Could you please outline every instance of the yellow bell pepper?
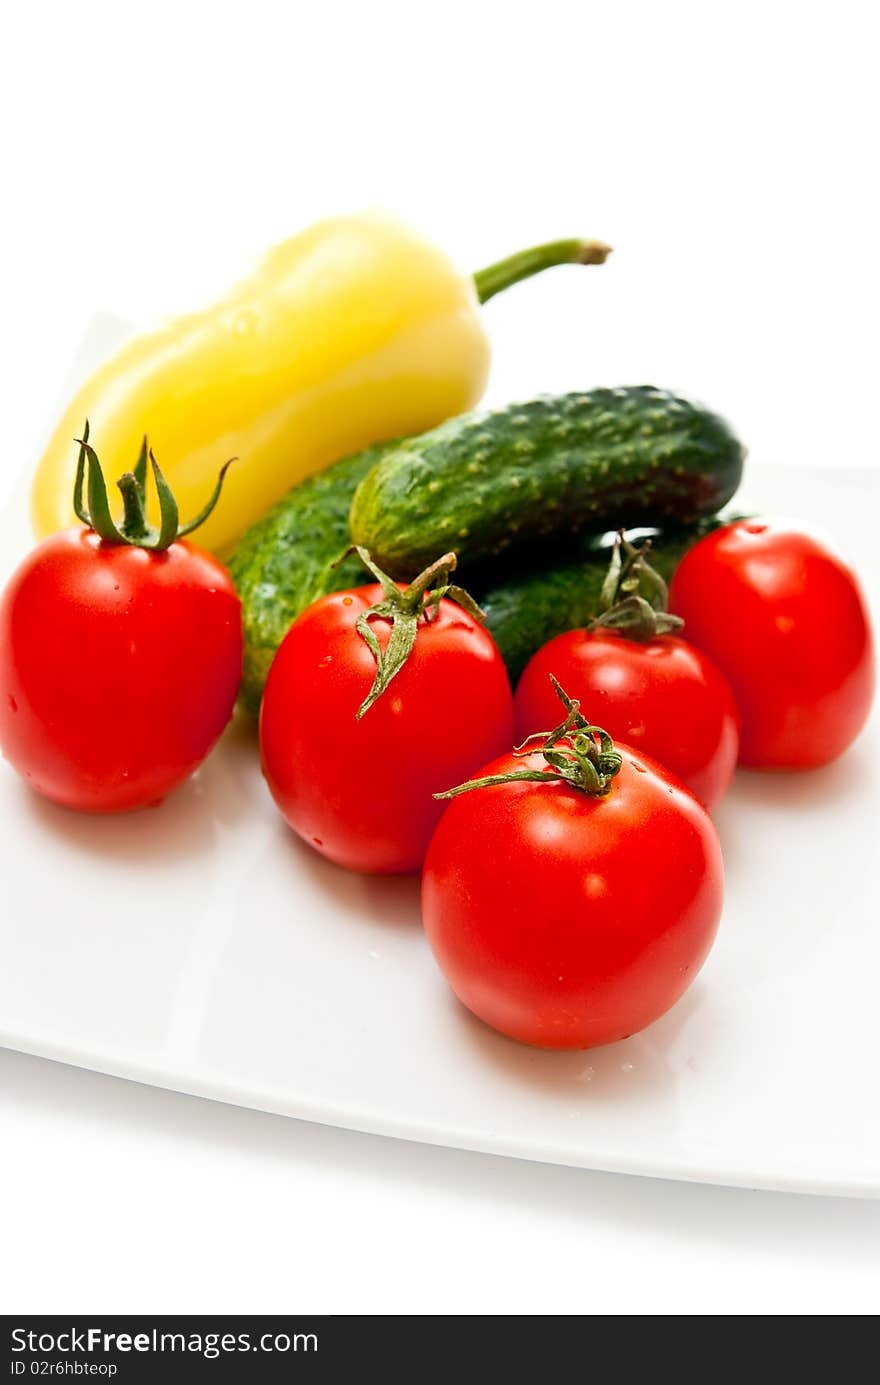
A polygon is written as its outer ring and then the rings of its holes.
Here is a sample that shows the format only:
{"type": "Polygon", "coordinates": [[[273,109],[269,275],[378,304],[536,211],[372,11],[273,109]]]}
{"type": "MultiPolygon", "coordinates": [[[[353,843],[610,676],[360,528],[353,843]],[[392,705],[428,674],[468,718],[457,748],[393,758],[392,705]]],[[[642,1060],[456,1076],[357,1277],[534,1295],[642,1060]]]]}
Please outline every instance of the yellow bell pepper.
{"type": "Polygon", "coordinates": [[[458,272],[444,253],[389,215],[368,213],[322,221],[273,249],[251,275],[218,304],[133,339],[87,381],[65,411],[38,466],[32,493],[32,520],[38,537],[73,523],[72,488],[78,450],[74,443],[88,418],[98,451],[116,475],[133,467],[146,433],[185,516],[202,508],[223,462],[235,454],[221,502],[199,533],[199,543],[221,553],[292,486],[342,456],[382,439],[422,431],[475,405],[485,387],[490,353],[477,305],[508,284],[556,263],[602,263],[609,249],[597,242],[561,241],[520,253],[471,278],[458,272]]]}

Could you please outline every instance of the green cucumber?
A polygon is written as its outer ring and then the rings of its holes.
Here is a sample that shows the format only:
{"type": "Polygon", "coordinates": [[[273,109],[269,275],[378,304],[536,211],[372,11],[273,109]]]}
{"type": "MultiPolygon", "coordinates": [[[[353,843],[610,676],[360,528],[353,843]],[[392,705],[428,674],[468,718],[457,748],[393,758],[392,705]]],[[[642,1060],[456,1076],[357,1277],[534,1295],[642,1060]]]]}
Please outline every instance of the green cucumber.
{"type": "Polygon", "coordinates": [[[381,444],[348,457],[292,489],[263,519],[249,529],[242,538],[227,563],[242,604],[245,650],[241,699],[253,714],[258,711],[264,683],[277,648],[296,616],[320,596],[362,583],[365,571],[354,555],[335,565],[349,545],[348,516],[356,485],[392,444],[381,444]]]}
{"type": "Polygon", "coordinates": [[[446,551],[455,550],[462,567],[539,543],[548,548],[579,534],[640,525],[685,526],[717,511],[733,496],[741,478],[744,449],[723,420],[699,406],[654,387],[641,386],[541,398],[490,413],[465,415],[390,449],[359,484],[352,505],[350,525],[353,542],[367,549],[381,568],[396,578],[411,578],[446,551]]]}

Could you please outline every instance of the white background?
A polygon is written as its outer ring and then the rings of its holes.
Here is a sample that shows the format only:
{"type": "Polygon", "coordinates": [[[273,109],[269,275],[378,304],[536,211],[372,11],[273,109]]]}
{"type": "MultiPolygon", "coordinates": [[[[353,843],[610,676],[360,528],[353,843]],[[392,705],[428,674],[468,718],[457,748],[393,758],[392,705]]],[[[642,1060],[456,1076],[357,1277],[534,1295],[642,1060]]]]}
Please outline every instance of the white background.
{"type": "MultiPolygon", "coordinates": [[[[139,322],[199,301],[272,241],[327,211],[384,204],[420,224],[470,267],[538,238],[581,232],[610,240],[616,254],[603,270],[561,271],[514,291],[486,312],[495,347],[494,398],[600,383],[651,381],[703,397],[734,419],[756,458],[780,463],[877,464],[878,288],[876,37],[867,3],[609,4],[339,4],[27,4],[4,22],[0,122],[5,212],[0,230],[2,402],[1,494],[32,460],[48,427],[65,371],[96,307],[139,322]]],[[[880,1206],[656,1183],[422,1148],[211,1105],[2,1052],[0,1070],[3,1227],[0,1310],[429,1311],[638,1313],[853,1312],[877,1309],[880,1206]]]]}

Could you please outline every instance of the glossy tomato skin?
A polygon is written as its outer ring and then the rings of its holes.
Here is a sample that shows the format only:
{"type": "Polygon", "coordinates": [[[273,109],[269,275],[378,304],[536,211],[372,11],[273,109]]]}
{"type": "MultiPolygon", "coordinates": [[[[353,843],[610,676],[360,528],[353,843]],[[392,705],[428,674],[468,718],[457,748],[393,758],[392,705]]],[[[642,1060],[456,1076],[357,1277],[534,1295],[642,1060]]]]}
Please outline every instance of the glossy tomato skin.
{"type": "MultiPolygon", "coordinates": [[[[723,869],[717,834],[706,812],[687,789],[655,761],[618,744],[624,763],[607,797],[597,799],[561,783],[520,782],[474,790],[451,801],[430,845],[423,876],[422,907],[426,935],[444,975],[461,1002],[487,1024],[522,1043],[554,1049],[583,1049],[619,1040],[644,1028],[671,1007],[695,978],[714,940],[722,905],[723,869]]],[[[504,755],[479,773],[492,775],[523,767],[546,768],[537,752],[522,759],[504,755]]]]}
{"type": "Polygon", "coordinates": [[[104,544],[93,531],[82,528],[61,532],[41,542],[14,572],[0,600],[0,741],[5,757],[33,789],[56,803],[86,812],[119,812],[157,803],[198,767],[231,717],[241,676],[242,644],[240,604],[227,572],[213,557],[182,540],[160,554],[131,546],[104,544]]]}
{"type": "MultiPolygon", "coordinates": [[[[443,807],[431,795],[472,771],[512,742],[514,705],[506,670],[489,632],[454,602],[442,600],[435,620],[420,622],[414,648],[402,670],[359,722],[355,714],[375,679],[375,660],[355,628],[356,618],[383,598],[377,584],[322,597],[297,618],[279,649],[266,682],[260,720],[263,771],[285,820],[301,838],[331,860],[350,869],[380,875],[418,870],[443,807]]],[[[388,621],[373,621],[372,627],[383,648],[391,631],[388,621]]]]}
{"type": "Polygon", "coordinates": [[[644,643],[625,638],[611,631],[579,629],[554,637],[533,656],[523,673],[515,695],[517,738],[521,741],[534,732],[550,730],[560,719],[560,704],[550,679],[551,673],[571,697],[579,699],[584,715],[611,735],[652,756],[673,771],[710,810],[728,790],[737,762],[739,739],[739,715],[730,686],[711,660],[677,635],[660,635],[644,643]]]}
{"type": "Polygon", "coordinates": [[[785,769],[809,769],[828,763],[844,752],[865,724],[875,689],[875,659],[870,620],[860,585],[852,570],[820,539],[788,523],[762,519],[742,521],[723,527],[703,539],[687,554],[674,575],[670,590],[670,607],[684,618],[689,639],[706,652],[727,676],[742,714],[740,762],[748,766],[785,769]]]}

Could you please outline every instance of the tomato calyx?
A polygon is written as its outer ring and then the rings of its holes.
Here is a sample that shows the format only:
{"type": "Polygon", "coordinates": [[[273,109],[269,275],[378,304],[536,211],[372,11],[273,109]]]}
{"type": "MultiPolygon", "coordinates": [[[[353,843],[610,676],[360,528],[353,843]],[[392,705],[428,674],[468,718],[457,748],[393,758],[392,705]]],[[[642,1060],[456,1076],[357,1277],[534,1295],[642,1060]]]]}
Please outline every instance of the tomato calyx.
{"type": "Polygon", "coordinates": [[[662,576],[647,560],[653,542],[648,537],[638,547],[627,540],[621,529],[616,535],[610,564],[601,592],[603,611],[587,626],[590,631],[602,628],[618,631],[627,638],[640,642],[647,642],[659,635],[680,630],[684,623],[682,619],[668,611],[668,587],[662,576]]]}
{"type": "Polygon", "coordinates": [[[580,703],[566,694],[552,673],[551,682],[566,711],[565,719],[550,732],[535,733],[513,751],[514,756],[522,757],[540,749],[548,766],[547,770],[523,770],[488,776],[468,781],[453,788],[433,795],[437,799],[450,799],[475,789],[519,781],[544,782],[563,782],[590,796],[603,797],[610,793],[613,780],[622,767],[622,756],[615,748],[611,736],[603,729],[589,723],[580,711],[580,703]]]}
{"type": "Polygon", "coordinates": [[[374,656],[377,667],[375,678],[369,693],[357,711],[357,718],[361,719],[382,694],[407,661],[415,642],[420,619],[429,624],[436,616],[442,599],[452,600],[481,623],[484,617],[479,607],[465,590],[448,580],[457,565],[457,556],[454,552],[447,553],[433,563],[403,589],[377,566],[366,549],[356,546],[348,552],[356,552],[361,562],[376,578],[383,590],[383,600],[358,616],[355,628],[374,656]],[[386,648],[382,649],[370,625],[371,620],[385,619],[391,623],[391,632],[386,648]]]}
{"type": "Polygon", "coordinates": [[[96,453],[89,443],[89,423],[86,419],[82,438],[75,439],[79,447],[73,502],[75,513],[82,523],[94,530],[105,543],[140,547],[152,551],[164,551],[178,539],[190,534],[209,518],[219,499],[226,473],[234,458],[230,458],[221,468],[215,488],[207,503],[194,519],[184,525],[180,524],[177,503],[148,443],[147,436],[143,439],[138,460],[133,470],[122,475],[117,481],[123,502],[123,520],[118,524],[112,517],[102,468],[96,453]],[[150,525],[146,517],[146,484],[148,459],[151,467],[159,504],[160,520],[158,528],[150,525]]]}

